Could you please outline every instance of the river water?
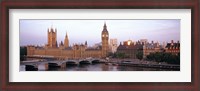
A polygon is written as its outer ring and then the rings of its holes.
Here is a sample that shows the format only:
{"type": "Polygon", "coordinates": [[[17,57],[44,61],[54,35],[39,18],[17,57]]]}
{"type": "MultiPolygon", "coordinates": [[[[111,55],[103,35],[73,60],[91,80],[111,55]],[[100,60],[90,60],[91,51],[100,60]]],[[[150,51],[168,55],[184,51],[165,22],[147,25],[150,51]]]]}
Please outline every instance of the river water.
{"type": "MultiPolygon", "coordinates": [[[[97,63],[99,64],[85,64],[73,66],[70,65],[70,66],[67,65],[66,67],[62,68],[53,68],[45,69],[45,66],[43,65],[39,65],[39,67],[38,71],[172,71],[174,70],[167,69],[151,68],[138,67],[126,66],[109,65],[108,65],[101,63],[97,63]]],[[[25,71],[25,70],[24,67],[25,69],[24,65],[21,65],[20,67],[20,71],[25,71]]]]}

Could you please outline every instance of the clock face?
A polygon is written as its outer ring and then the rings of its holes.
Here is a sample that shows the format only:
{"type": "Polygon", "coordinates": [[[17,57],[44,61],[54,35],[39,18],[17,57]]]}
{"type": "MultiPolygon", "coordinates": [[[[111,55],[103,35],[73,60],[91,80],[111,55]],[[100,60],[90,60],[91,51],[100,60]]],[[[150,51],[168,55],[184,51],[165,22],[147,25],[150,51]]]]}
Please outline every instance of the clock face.
{"type": "Polygon", "coordinates": [[[102,37],[108,37],[108,34],[102,34],[102,37]]]}

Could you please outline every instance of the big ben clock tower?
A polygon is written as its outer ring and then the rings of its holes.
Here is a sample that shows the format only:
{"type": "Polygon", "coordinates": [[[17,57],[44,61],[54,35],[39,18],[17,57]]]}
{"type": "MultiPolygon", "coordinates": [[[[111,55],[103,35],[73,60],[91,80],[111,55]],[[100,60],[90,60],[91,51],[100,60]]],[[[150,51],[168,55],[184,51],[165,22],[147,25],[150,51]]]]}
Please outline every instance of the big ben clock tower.
{"type": "Polygon", "coordinates": [[[108,34],[106,23],[104,23],[103,30],[101,35],[102,39],[102,57],[106,57],[108,53],[109,47],[108,41],[109,39],[109,32],[108,34]]]}

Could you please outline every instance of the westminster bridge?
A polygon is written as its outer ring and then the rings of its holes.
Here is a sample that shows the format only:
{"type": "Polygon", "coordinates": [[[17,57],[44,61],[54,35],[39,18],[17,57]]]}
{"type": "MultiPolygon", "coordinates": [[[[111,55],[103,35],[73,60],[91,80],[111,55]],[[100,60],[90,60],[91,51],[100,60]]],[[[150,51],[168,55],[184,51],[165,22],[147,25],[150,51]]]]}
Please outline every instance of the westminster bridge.
{"type": "MultiPolygon", "coordinates": [[[[131,70],[135,70],[131,67],[138,67],[135,69],[142,70],[138,68],[152,68],[151,70],[158,70],[162,69],[171,70],[180,70],[180,65],[166,64],[159,63],[148,61],[141,61],[137,59],[106,59],[94,58],[76,59],[64,59],[57,57],[47,56],[43,56],[35,55],[33,56],[26,56],[27,60],[28,61],[21,61],[20,63],[20,71],[32,71],[43,70],[60,69],[64,69],[69,66],[70,68],[71,66],[75,67],[79,66],[83,64],[89,64],[104,63],[103,66],[99,66],[99,68],[100,68],[106,65],[108,66],[110,65],[117,66],[127,67],[131,69],[131,70]],[[23,70],[21,70],[22,67],[23,70]],[[156,69],[153,69],[154,68],[156,69]]],[[[97,68],[98,67],[94,67],[89,69],[93,70],[93,68],[97,68]]],[[[120,69],[123,70],[124,70],[124,68],[120,69]]],[[[75,70],[78,68],[74,68],[75,70]]],[[[148,70],[150,69],[146,69],[144,70],[148,70]]],[[[107,67],[109,68],[111,67],[107,67]]],[[[128,68],[127,70],[129,70],[128,68]]]]}
{"type": "Polygon", "coordinates": [[[24,65],[24,68],[27,70],[35,70],[42,69],[46,70],[50,68],[54,68],[58,67],[60,68],[64,68],[68,65],[73,65],[88,64],[99,63],[103,63],[108,62],[104,59],[96,58],[88,58],[82,59],[84,58],[74,59],[66,59],[58,57],[48,56],[32,55],[34,56],[25,56],[25,58],[29,60],[25,61],[21,61],[20,64],[20,65],[24,65]]]}

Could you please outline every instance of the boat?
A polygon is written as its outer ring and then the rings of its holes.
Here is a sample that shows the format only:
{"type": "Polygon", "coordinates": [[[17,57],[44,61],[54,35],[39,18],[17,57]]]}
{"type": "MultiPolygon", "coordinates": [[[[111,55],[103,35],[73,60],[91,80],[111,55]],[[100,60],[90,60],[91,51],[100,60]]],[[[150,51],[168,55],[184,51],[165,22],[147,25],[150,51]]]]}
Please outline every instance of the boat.
{"type": "Polygon", "coordinates": [[[112,63],[112,65],[117,66],[119,65],[116,63],[112,63]]]}

